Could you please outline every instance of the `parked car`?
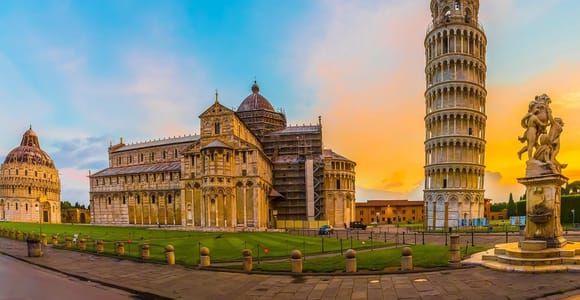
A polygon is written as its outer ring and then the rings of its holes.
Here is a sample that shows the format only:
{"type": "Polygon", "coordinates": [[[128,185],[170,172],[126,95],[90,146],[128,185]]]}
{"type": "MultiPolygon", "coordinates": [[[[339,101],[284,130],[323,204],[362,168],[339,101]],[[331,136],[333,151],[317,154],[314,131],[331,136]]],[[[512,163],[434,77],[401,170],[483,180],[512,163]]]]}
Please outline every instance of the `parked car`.
{"type": "Polygon", "coordinates": [[[355,221],[350,223],[350,228],[353,229],[359,229],[366,230],[367,226],[367,225],[359,221],[355,221]]]}
{"type": "Polygon", "coordinates": [[[318,234],[321,235],[329,235],[333,233],[334,231],[333,227],[330,225],[324,225],[320,227],[318,234]]]}

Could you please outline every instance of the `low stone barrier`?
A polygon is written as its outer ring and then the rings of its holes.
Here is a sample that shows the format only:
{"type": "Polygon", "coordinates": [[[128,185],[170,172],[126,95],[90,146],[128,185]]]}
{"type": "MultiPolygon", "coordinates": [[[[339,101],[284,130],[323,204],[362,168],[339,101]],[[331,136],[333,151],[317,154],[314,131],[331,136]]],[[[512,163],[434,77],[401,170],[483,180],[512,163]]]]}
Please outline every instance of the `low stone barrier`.
{"type": "Polygon", "coordinates": [[[80,239],[78,244],[79,250],[85,251],[86,249],[86,240],[84,239],[80,239]]]}
{"type": "Polygon", "coordinates": [[[145,243],[146,244],[142,244],[140,248],[141,248],[141,258],[142,260],[146,260],[150,259],[150,248],[149,244],[145,243]]]}
{"type": "Polygon", "coordinates": [[[246,272],[251,272],[253,268],[252,251],[249,249],[245,249],[242,251],[243,259],[243,270],[246,272]]]}
{"type": "Polygon", "coordinates": [[[409,271],[413,270],[413,265],[412,252],[411,248],[407,247],[402,248],[401,265],[401,271],[409,271]]]}
{"type": "Polygon", "coordinates": [[[174,265],[175,263],[175,250],[173,246],[171,245],[167,245],[165,249],[166,259],[168,265],[174,265]]]}
{"type": "Polygon", "coordinates": [[[97,254],[102,254],[104,251],[104,242],[101,240],[97,240],[95,244],[95,249],[97,254]]]}
{"type": "Polygon", "coordinates": [[[72,248],[72,238],[68,237],[66,237],[65,240],[65,248],[72,248]]]}
{"type": "Polygon", "coordinates": [[[303,271],[303,258],[302,253],[298,250],[293,250],[291,256],[291,271],[294,273],[302,273],[303,271]]]}
{"type": "Polygon", "coordinates": [[[347,273],[353,273],[357,272],[357,270],[356,251],[352,249],[350,249],[346,251],[345,256],[345,268],[347,273]]]}
{"type": "Polygon", "coordinates": [[[449,262],[451,266],[459,266],[461,265],[460,244],[460,236],[457,234],[452,234],[450,237],[450,245],[449,258],[449,262]]]}
{"type": "Polygon", "coordinates": [[[206,267],[210,266],[210,255],[209,257],[210,252],[208,248],[206,247],[201,247],[200,250],[200,266],[202,267],[206,267]]]}
{"type": "Polygon", "coordinates": [[[45,234],[41,234],[41,236],[40,237],[42,246],[46,246],[44,247],[48,246],[47,235],[45,234]]]}
{"type": "Polygon", "coordinates": [[[116,245],[115,249],[116,255],[121,256],[123,256],[125,252],[124,245],[125,244],[121,242],[117,242],[116,245]]]}

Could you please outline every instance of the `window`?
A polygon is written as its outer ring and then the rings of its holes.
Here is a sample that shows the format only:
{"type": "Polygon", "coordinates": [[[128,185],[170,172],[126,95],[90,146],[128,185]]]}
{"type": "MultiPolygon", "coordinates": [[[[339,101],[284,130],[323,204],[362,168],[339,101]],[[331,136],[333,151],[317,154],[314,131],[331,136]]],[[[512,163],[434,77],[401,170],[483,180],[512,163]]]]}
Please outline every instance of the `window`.
{"type": "Polygon", "coordinates": [[[126,203],[126,198],[124,195],[122,199],[122,204],[125,205],[126,203]]]}
{"type": "Polygon", "coordinates": [[[18,210],[18,206],[19,206],[17,201],[15,204],[15,209],[18,210]]]}
{"type": "Polygon", "coordinates": [[[38,173],[39,172],[35,171],[35,177],[38,177],[38,173]]]}
{"type": "Polygon", "coordinates": [[[131,154],[128,158],[129,158],[129,163],[132,163],[133,162],[131,154]]]}
{"type": "Polygon", "coordinates": [[[143,162],[144,160],[144,154],[141,153],[139,157],[140,157],[140,162],[143,162]]]}
{"type": "Polygon", "coordinates": [[[154,161],[155,159],[155,153],[153,152],[151,152],[150,157],[150,161],[154,161]]]}
{"type": "Polygon", "coordinates": [[[447,188],[447,179],[443,179],[443,188],[447,188]]]}
{"type": "Polygon", "coordinates": [[[337,179],[336,182],[336,189],[341,189],[341,184],[340,179],[337,179]]]}
{"type": "Polygon", "coordinates": [[[118,165],[121,165],[121,157],[118,157],[118,165]]]}
{"type": "Polygon", "coordinates": [[[460,1],[458,0],[456,0],[454,5],[454,9],[456,10],[460,10],[461,8],[460,1]]]}
{"type": "Polygon", "coordinates": [[[140,196],[137,196],[137,204],[140,204],[141,202],[140,196]]]}
{"type": "Polygon", "coordinates": [[[30,195],[32,191],[31,187],[28,187],[28,194],[30,195]]]}
{"type": "Polygon", "coordinates": [[[215,134],[220,134],[221,128],[220,124],[221,123],[217,122],[214,124],[214,128],[215,134]]]}
{"type": "Polygon", "coordinates": [[[28,176],[28,172],[29,171],[25,170],[25,176],[28,176]]]}
{"type": "Polygon", "coordinates": [[[468,135],[471,136],[473,135],[473,128],[468,128],[468,135]]]}
{"type": "Polygon", "coordinates": [[[229,162],[229,153],[226,153],[226,162],[229,162]]]}
{"type": "Polygon", "coordinates": [[[28,205],[26,202],[25,206],[25,210],[28,211],[28,205]]]}
{"type": "Polygon", "coordinates": [[[174,149],[174,158],[177,158],[178,156],[178,150],[176,149],[174,149]]]}
{"type": "Polygon", "coordinates": [[[108,201],[108,205],[111,205],[112,200],[111,199],[109,196],[108,201]]]}
{"type": "Polygon", "coordinates": [[[162,155],[163,159],[167,159],[166,158],[167,151],[164,150],[162,155]]]}
{"type": "Polygon", "coordinates": [[[172,196],[170,195],[168,195],[167,200],[168,204],[172,204],[172,196]]]}
{"type": "Polygon", "coordinates": [[[246,163],[247,161],[247,156],[246,152],[242,152],[242,159],[243,163],[246,163]]]}
{"type": "Polygon", "coordinates": [[[161,175],[161,181],[165,181],[165,175],[163,172],[161,175]]]}

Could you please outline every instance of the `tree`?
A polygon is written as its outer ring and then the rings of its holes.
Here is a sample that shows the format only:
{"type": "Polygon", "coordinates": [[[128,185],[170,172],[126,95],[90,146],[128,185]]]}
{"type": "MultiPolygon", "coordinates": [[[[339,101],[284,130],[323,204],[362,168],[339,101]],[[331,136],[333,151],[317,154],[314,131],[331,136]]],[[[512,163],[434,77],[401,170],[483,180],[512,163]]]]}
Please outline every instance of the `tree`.
{"type": "Polygon", "coordinates": [[[507,205],[508,213],[508,217],[515,216],[516,214],[516,207],[515,202],[514,202],[512,193],[510,193],[509,198],[508,204],[507,205]]]}
{"type": "Polygon", "coordinates": [[[72,206],[72,204],[68,201],[62,201],[61,204],[61,208],[65,209],[67,208],[71,208],[72,206]]]}

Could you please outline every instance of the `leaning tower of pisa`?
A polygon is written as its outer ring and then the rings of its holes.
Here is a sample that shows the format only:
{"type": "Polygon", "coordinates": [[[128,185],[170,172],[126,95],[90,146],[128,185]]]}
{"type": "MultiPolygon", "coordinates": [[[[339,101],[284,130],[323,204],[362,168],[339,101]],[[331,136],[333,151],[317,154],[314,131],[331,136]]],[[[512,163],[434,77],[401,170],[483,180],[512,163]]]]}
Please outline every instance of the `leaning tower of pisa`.
{"type": "Polygon", "coordinates": [[[426,111],[425,124],[426,128],[425,147],[425,178],[424,197],[427,229],[444,228],[478,224],[484,213],[484,195],[486,100],[485,82],[486,78],[486,47],[487,41],[484,30],[478,22],[479,0],[431,0],[432,23],[429,25],[424,43],[426,59],[426,90],[425,95],[426,111]]]}

